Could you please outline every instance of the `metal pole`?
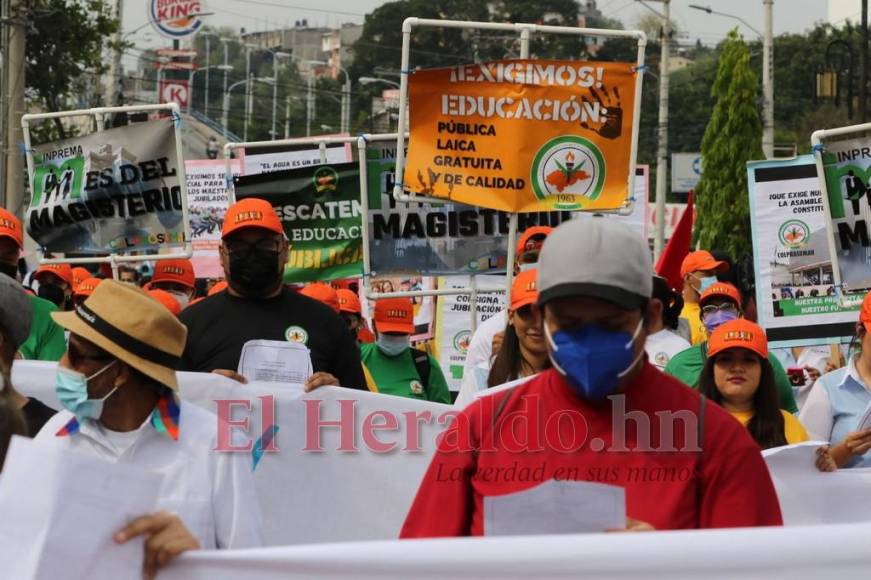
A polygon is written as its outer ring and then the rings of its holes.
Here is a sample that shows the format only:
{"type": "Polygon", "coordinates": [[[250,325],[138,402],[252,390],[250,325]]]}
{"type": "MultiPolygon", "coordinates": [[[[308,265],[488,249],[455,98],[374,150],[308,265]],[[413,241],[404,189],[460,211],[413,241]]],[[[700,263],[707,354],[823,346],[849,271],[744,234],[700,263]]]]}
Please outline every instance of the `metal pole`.
{"type": "Polygon", "coordinates": [[[861,9],[861,39],[862,44],[860,52],[860,80],[859,103],[859,111],[860,121],[863,123],[867,122],[867,89],[868,79],[867,75],[868,59],[868,0],[862,0],[861,9]]]}
{"type": "Polygon", "coordinates": [[[246,78],[249,82],[246,88],[245,110],[243,132],[243,140],[247,142],[248,140],[248,133],[249,117],[251,97],[251,88],[253,83],[251,83],[250,60],[251,53],[250,49],[246,44],[245,48],[246,52],[246,78]]]}
{"type": "MultiPolygon", "coordinates": [[[[121,46],[123,37],[120,25],[115,40],[117,44],[113,52],[110,71],[108,99],[107,100],[108,106],[115,106],[119,104],[120,87],[122,75],[121,67],[122,55],[122,50],[121,46]]],[[[122,10],[123,4],[123,0],[116,0],[115,5],[115,16],[119,23],[123,22],[123,15],[122,10]]]]}
{"type": "Polygon", "coordinates": [[[228,129],[229,101],[229,94],[225,90],[223,97],[223,115],[222,119],[224,139],[227,140],[228,136],[228,129]]]}
{"type": "Polygon", "coordinates": [[[773,114],[774,110],[773,87],[773,6],[774,0],[763,0],[764,17],[763,54],[763,138],[762,143],[763,151],[767,159],[774,158],[774,119],[773,114]]]}
{"type": "Polygon", "coordinates": [[[670,0],[662,0],[664,7],[661,46],[661,57],[659,69],[660,81],[659,102],[658,141],[656,186],[656,216],[657,220],[654,244],[654,260],[658,259],[663,250],[664,246],[666,195],[668,163],[668,111],[669,89],[669,62],[671,29],[670,24],[670,0]]]}
{"type": "Polygon", "coordinates": [[[209,116],[208,112],[209,102],[209,86],[210,76],[209,72],[210,64],[210,39],[209,35],[205,35],[206,59],[205,84],[204,94],[205,96],[204,107],[204,115],[207,119],[209,116]]]}
{"type": "Polygon", "coordinates": [[[341,132],[346,133],[350,133],[350,103],[351,83],[349,77],[346,72],[346,81],[343,86],[342,97],[342,115],[341,132]]]}
{"type": "Polygon", "coordinates": [[[314,111],[313,79],[313,75],[308,76],[307,86],[306,121],[306,137],[311,136],[311,124],[314,111]]]}
{"type": "Polygon", "coordinates": [[[290,116],[291,96],[286,94],[286,103],[285,101],[286,108],[285,115],[284,134],[284,138],[287,139],[289,138],[290,122],[290,116]]]}
{"type": "MultiPolygon", "coordinates": [[[[226,96],[227,91],[228,81],[228,69],[229,65],[228,58],[228,44],[227,40],[222,38],[221,40],[223,44],[224,61],[223,82],[223,91],[226,96]]],[[[224,138],[226,142],[228,135],[228,129],[226,123],[226,117],[224,123],[224,138]]]]}
{"type": "Polygon", "coordinates": [[[12,0],[9,4],[9,20],[4,26],[7,31],[7,54],[3,54],[7,91],[7,99],[4,104],[7,117],[7,130],[5,155],[6,159],[6,173],[5,188],[7,209],[13,213],[19,215],[24,203],[24,186],[23,177],[25,173],[21,156],[18,147],[23,138],[22,134],[21,117],[25,112],[25,47],[27,4],[22,0],[12,0]]]}
{"type": "Polygon", "coordinates": [[[276,122],[278,75],[278,68],[277,66],[278,58],[276,53],[272,53],[273,61],[273,86],[272,109],[272,123],[270,136],[272,140],[276,140],[276,122]]]}

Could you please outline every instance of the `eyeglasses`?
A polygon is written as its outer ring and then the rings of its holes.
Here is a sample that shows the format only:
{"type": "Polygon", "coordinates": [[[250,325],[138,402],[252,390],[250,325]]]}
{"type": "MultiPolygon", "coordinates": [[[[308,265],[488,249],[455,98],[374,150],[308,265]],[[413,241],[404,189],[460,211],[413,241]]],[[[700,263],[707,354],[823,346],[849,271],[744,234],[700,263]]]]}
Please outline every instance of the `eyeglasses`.
{"type": "Polygon", "coordinates": [[[708,305],[704,306],[701,310],[703,316],[708,316],[706,315],[712,314],[718,311],[727,312],[738,315],[738,308],[735,304],[731,303],[725,303],[718,306],[716,305],[708,305]]]}
{"type": "Polygon", "coordinates": [[[273,238],[264,238],[252,243],[238,239],[228,239],[223,241],[223,245],[229,253],[240,253],[249,254],[252,250],[267,251],[280,251],[281,247],[281,241],[273,238]]]}

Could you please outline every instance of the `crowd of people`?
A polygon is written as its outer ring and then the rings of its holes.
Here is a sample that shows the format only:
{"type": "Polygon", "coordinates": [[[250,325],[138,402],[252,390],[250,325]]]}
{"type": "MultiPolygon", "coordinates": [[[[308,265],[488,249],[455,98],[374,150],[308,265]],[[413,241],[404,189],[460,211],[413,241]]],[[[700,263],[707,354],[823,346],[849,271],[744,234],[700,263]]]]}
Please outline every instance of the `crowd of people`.
{"type": "MultiPolygon", "coordinates": [[[[817,451],[816,467],[822,471],[871,465],[871,431],[857,428],[871,400],[871,296],[862,304],[853,347],[843,361],[826,348],[795,348],[776,355],[754,318],[753,302],[729,278],[730,265],[704,249],[687,254],[681,269],[682,288],[673,288],[654,272],[647,244],[629,228],[611,219],[570,220],[556,228],[530,227],[519,238],[508,307],[479,326],[471,339],[456,404],[459,413],[440,442],[402,529],[402,538],[484,534],[484,498],[529,489],[535,482],[480,475],[516,464],[549,479],[596,481],[625,487],[628,530],[781,525],[778,499],[759,450],[815,439],[829,442],[817,451]],[[666,412],[694,419],[694,429],[681,429],[650,420],[666,412]],[[665,466],[688,477],[652,481],[636,474],[665,466]],[[616,431],[612,413],[617,405],[629,419],[623,431],[616,431]],[[516,415],[529,419],[518,433],[516,415]],[[578,442],[579,432],[596,438],[578,442]],[[492,389],[513,381],[513,388],[492,389]]],[[[231,206],[224,219],[220,254],[225,280],[199,281],[189,260],[157,260],[152,268],[120,267],[116,280],[107,268],[44,264],[31,273],[22,269],[23,225],[14,215],[0,208],[0,466],[12,433],[117,462],[139,464],[165,473],[157,514],[145,514],[115,536],[120,543],[140,534],[148,536],[146,567],[152,571],[186,549],[258,547],[263,541],[251,472],[235,454],[214,453],[215,417],[180,397],[176,371],[213,372],[246,384],[238,369],[242,348],[252,340],[291,341],[309,349],[313,372],[304,385],[306,391],[329,385],[450,404],[453,398],[438,360],[413,342],[415,304],[408,298],[385,298],[363,308],[355,281],[315,282],[299,288],[283,283],[289,245],[280,219],[267,201],[250,197],[231,206]],[[56,391],[62,410],[23,395],[10,378],[14,359],[57,361],[56,391]]]]}

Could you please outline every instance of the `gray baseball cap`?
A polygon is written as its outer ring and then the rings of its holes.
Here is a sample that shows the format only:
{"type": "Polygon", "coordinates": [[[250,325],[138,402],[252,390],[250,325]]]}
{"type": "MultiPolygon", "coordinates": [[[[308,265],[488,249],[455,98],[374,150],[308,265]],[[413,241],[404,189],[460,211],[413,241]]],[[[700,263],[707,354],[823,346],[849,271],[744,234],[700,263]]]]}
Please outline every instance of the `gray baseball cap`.
{"type": "Polygon", "coordinates": [[[0,329],[12,343],[13,348],[17,351],[26,340],[30,333],[32,318],[32,308],[30,300],[21,285],[15,280],[4,274],[0,274],[0,329]]]}
{"type": "Polygon", "coordinates": [[[613,219],[595,217],[588,219],[573,219],[563,223],[552,232],[545,241],[539,257],[537,285],[539,292],[539,304],[543,305],[553,299],[572,296],[590,296],[609,301],[625,309],[638,309],[652,296],[652,278],[653,270],[650,252],[647,245],[637,233],[629,227],[613,219]]]}

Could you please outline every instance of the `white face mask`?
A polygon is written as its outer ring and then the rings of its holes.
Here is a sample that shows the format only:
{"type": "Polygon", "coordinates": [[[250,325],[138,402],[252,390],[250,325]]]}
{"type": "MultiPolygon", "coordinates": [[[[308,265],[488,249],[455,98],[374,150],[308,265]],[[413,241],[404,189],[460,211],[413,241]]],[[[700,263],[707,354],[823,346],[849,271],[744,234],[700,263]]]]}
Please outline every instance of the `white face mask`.
{"type": "Polygon", "coordinates": [[[190,302],[190,298],[188,294],[183,292],[177,291],[168,291],[168,293],[172,295],[180,305],[182,309],[186,308],[190,302]]]}
{"type": "Polygon", "coordinates": [[[395,335],[379,334],[376,341],[377,348],[385,355],[390,357],[394,357],[399,355],[406,351],[410,346],[410,335],[395,335]]]}
{"type": "Polygon", "coordinates": [[[520,264],[519,267],[519,271],[522,272],[530,270],[535,269],[539,266],[537,262],[532,262],[530,263],[520,264]]]}

